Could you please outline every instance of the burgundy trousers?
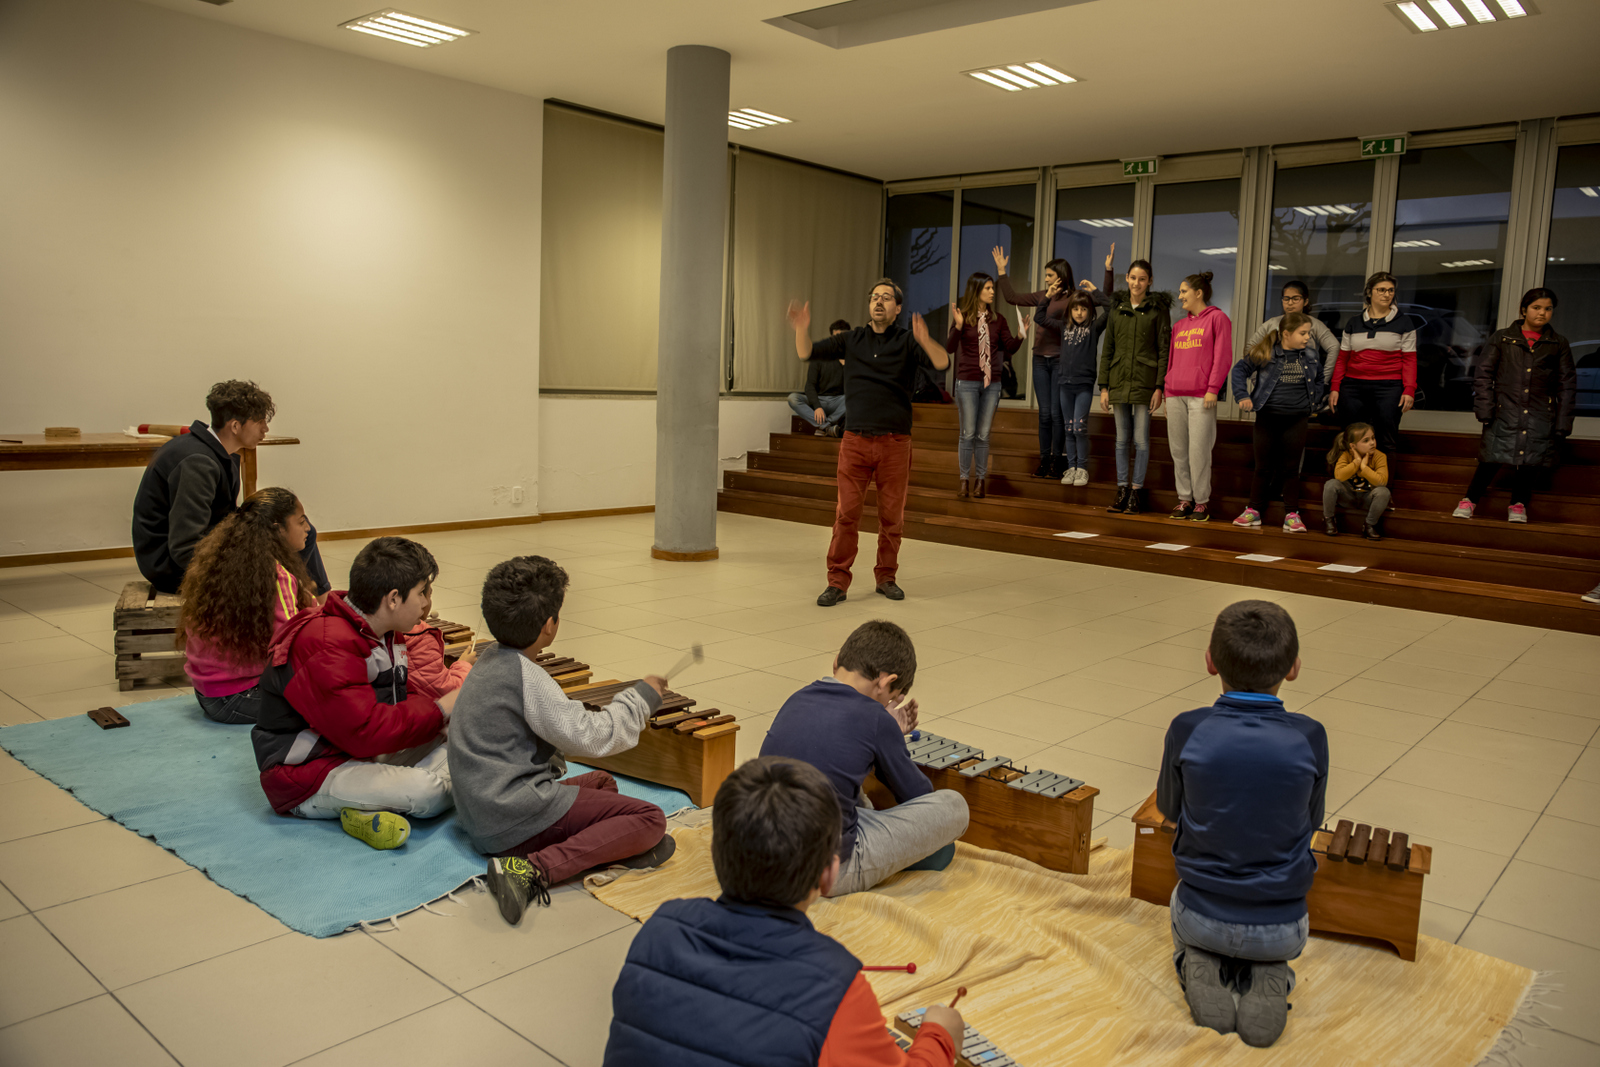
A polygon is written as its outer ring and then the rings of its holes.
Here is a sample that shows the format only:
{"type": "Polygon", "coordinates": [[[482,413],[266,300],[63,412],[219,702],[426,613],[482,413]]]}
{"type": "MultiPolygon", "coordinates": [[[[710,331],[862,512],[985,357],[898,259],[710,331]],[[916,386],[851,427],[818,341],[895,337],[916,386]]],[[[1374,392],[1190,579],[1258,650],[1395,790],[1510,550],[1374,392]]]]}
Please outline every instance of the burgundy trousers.
{"type": "Polygon", "coordinates": [[[829,585],[848,591],[852,578],[851,567],[857,555],[860,519],[868,487],[876,482],[876,503],[879,526],[875,579],[878,584],[893,581],[897,575],[898,551],[902,539],[912,453],[911,435],[903,434],[864,436],[846,430],[838,453],[836,517],[827,559],[829,585]]]}
{"type": "Polygon", "coordinates": [[[501,856],[524,856],[535,866],[543,870],[552,886],[591,868],[635,856],[655,846],[665,834],[665,812],[653,803],[619,795],[614,777],[603,771],[594,771],[565,780],[562,784],[578,787],[578,795],[569,811],[543,832],[503,852],[501,856]]]}

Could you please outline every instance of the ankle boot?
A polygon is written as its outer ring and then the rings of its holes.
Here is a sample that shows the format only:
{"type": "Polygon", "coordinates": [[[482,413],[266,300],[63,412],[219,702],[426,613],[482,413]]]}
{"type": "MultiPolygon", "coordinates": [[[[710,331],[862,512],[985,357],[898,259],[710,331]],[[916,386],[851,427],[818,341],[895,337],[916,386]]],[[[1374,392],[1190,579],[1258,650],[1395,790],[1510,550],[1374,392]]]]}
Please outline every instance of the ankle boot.
{"type": "Polygon", "coordinates": [[[1058,454],[1050,456],[1050,464],[1047,476],[1052,479],[1058,479],[1065,473],[1068,468],[1064,456],[1058,454]]]}
{"type": "Polygon", "coordinates": [[[969,479],[963,477],[960,481],[960,485],[958,491],[958,499],[967,499],[971,496],[969,479]]]}
{"type": "Polygon", "coordinates": [[[1369,541],[1378,541],[1383,539],[1378,525],[1367,523],[1362,527],[1362,536],[1369,541]]]}
{"type": "Polygon", "coordinates": [[[1139,514],[1145,510],[1145,497],[1146,491],[1143,487],[1131,488],[1127,503],[1124,505],[1123,512],[1127,514],[1139,514]]]}
{"type": "Polygon", "coordinates": [[[986,478],[981,477],[976,480],[972,490],[972,497],[975,499],[983,499],[985,496],[986,478]]]}
{"type": "Polygon", "coordinates": [[[1051,467],[1053,457],[1047,454],[1041,454],[1039,463],[1032,475],[1034,477],[1046,477],[1051,467]]]}
{"type": "Polygon", "coordinates": [[[1125,510],[1131,495],[1131,487],[1124,484],[1118,486],[1117,496],[1114,502],[1106,508],[1106,512],[1116,513],[1120,513],[1125,510]]]}

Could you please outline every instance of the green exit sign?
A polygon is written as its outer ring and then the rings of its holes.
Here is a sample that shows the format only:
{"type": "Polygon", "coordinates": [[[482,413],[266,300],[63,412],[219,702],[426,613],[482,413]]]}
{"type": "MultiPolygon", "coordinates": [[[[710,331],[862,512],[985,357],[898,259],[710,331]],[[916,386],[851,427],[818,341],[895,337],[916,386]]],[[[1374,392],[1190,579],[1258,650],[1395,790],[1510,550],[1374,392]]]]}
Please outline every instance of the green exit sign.
{"type": "Polygon", "coordinates": [[[1392,136],[1363,138],[1360,142],[1360,156],[1364,158],[1405,154],[1408,135],[1390,135],[1392,136]]]}
{"type": "Polygon", "coordinates": [[[1122,160],[1123,172],[1123,177],[1134,177],[1155,175],[1158,171],[1158,158],[1153,157],[1145,159],[1122,160]]]}

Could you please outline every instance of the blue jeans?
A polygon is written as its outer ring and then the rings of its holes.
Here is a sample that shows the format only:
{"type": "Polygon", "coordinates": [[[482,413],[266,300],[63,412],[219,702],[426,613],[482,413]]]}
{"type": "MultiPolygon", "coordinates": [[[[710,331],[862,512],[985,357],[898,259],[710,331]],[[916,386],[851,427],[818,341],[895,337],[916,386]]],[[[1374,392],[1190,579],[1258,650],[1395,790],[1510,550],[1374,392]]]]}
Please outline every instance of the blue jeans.
{"type": "Polygon", "coordinates": [[[207,697],[196,693],[195,697],[206,717],[215,722],[227,724],[254,724],[258,722],[262,703],[262,693],[258,685],[226,697],[207,697]]]}
{"type": "MultiPolygon", "coordinates": [[[[845,414],[845,397],[841,395],[818,395],[818,405],[825,413],[825,422],[821,428],[829,428],[843,421],[845,414]]],[[[814,410],[809,406],[805,392],[794,392],[787,395],[787,402],[796,416],[815,427],[814,410]]]]}
{"type": "Polygon", "coordinates": [[[1149,462],[1149,436],[1151,413],[1147,402],[1130,404],[1111,403],[1116,429],[1116,463],[1118,484],[1140,487],[1144,484],[1149,462]],[[1131,483],[1129,476],[1128,451],[1130,435],[1133,439],[1135,454],[1131,483]]]}
{"type": "Polygon", "coordinates": [[[956,381],[954,395],[958,412],[960,427],[958,450],[958,462],[961,478],[967,478],[975,463],[976,468],[971,476],[981,479],[986,477],[989,452],[989,436],[992,423],[1001,395],[1001,382],[996,378],[986,387],[979,381],[956,381]]]}
{"type": "Polygon", "coordinates": [[[1039,449],[1041,456],[1057,456],[1062,454],[1065,434],[1064,416],[1060,406],[1060,390],[1058,379],[1061,358],[1044,358],[1036,355],[1033,360],[1034,388],[1039,407],[1039,449]]]}
{"type": "Polygon", "coordinates": [[[1087,431],[1087,418],[1095,392],[1093,384],[1074,385],[1064,383],[1058,387],[1058,401],[1061,420],[1065,427],[1063,452],[1067,468],[1087,469],[1089,458],[1089,435],[1087,431]]]}
{"type": "MultiPolygon", "coordinates": [[[[1181,882],[1174,890],[1170,902],[1171,933],[1174,945],[1173,959],[1181,980],[1183,959],[1188,948],[1193,947],[1227,958],[1268,962],[1284,962],[1298,958],[1306,944],[1309,932],[1309,915],[1295,922],[1271,924],[1237,924],[1212,919],[1184,906],[1180,899],[1181,882]]],[[[1289,989],[1294,987],[1294,971],[1290,968],[1289,989]]]]}

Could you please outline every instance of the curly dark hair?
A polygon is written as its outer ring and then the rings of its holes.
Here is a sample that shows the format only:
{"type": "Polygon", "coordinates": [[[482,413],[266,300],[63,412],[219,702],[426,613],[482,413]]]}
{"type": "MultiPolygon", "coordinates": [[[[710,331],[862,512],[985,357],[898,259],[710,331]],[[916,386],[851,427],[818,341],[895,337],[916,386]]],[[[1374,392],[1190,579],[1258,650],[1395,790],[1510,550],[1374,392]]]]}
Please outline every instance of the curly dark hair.
{"type": "Polygon", "coordinates": [[[482,588],[481,608],[485,623],[497,642],[509,648],[527,649],[536,643],[545,624],[551,618],[559,618],[569,580],[567,572],[551,560],[540,556],[524,556],[501,562],[489,571],[482,588]]]}
{"type": "Polygon", "coordinates": [[[264,660],[272,637],[277,564],[290,573],[298,582],[296,610],[315,604],[314,585],[297,553],[290,548],[282,533],[287,523],[300,509],[300,502],[289,489],[268,486],[251,495],[201,541],[187,569],[179,592],[183,601],[177,633],[177,647],[182,647],[188,631],[203,637],[228,658],[246,666],[264,660]]]}
{"type": "Polygon", "coordinates": [[[207,397],[206,403],[211,416],[211,426],[215,429],[220,429],[235,419],[244,422],[256,421],[267,422],[275,415],[275,406],[271,396],[252,381],[228,380],[214,385],[207,397]]]}

